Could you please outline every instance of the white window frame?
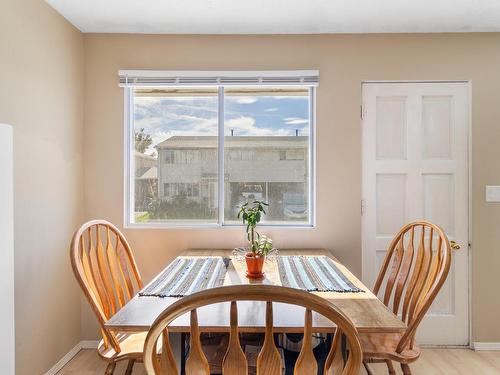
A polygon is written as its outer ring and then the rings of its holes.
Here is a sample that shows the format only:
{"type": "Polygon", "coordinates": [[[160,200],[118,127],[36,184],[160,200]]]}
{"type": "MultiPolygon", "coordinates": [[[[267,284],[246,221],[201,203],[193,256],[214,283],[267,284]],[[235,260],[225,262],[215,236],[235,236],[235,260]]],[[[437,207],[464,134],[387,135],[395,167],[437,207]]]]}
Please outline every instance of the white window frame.
{"type": "MultiPolygon", "coordinates": [[[[134,214],[134,204],[135,190],[133,164],[135,133],[134,124],[134,88],[151,87],[147,85],[121,85],[124,89],[124,213],[124,228],[164,229],[202,229],[241,228],[242,224],[224,223],[224,178],[220,178],[224,173],[224,88],[236,85],[230,84],[209,84],[218,90],[218,176],[217,180],[218,190],[218,221],[213,223],[200,221],[200,222],[166,221],[147,223],[139,223],[132,221],[134,214]]],[[[309,91],[309,135],[308,154],[309,187],[308,223],[262,223],[258,225],[270,229],[316,229],[316,115],[316,85],[310,85],[295,83],[287,86],[302,87],[307,87],[309,91]]],[[[186,87],[186,85],[168,85],[168,87],[175,88],[186,87]]],[[[278,88],[288,85],[278,84],[266,85],[278,88]]],[[[199,87],[203,85],[196,84],[191,87],[199,87]]],[[[126,71],[120,71],[120,77],[126,71]]],[[[238,83],[237,87],[246,87],[238,83]]],[[[257,84],[255,86],[267,86],[257,84]]],[[[276,72],[272,72],[276,77],[276,72]]],[[[141,71],[132,71],[136,73],[141,71]]],[[[178,74],[181,72],[172,72],[178,74]]]]}

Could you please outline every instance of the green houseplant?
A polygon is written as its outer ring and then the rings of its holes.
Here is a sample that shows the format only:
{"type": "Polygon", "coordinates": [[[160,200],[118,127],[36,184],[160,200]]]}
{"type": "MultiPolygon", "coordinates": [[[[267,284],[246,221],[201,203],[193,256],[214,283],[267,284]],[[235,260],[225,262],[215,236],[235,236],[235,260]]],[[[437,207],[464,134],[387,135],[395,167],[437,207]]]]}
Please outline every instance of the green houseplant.
{"type": "Polygon", "coordinates": [[[266,214],[265,207],[268,207],[268,204],[262,201],[257,200],[252,203],[248,202],[242,205],[238,213],[238,219],[242,219],[243,224],[246,225],[246,229],[248,244],[248,251],[246,254],[245,258],[247,266],[247,276],[257,278],[263,276],[263,266],[266,255],[273,249],[272,240],[266,236],[259,234],[256,230],[257,224],[261,221],[262,216],[266,214]]]}

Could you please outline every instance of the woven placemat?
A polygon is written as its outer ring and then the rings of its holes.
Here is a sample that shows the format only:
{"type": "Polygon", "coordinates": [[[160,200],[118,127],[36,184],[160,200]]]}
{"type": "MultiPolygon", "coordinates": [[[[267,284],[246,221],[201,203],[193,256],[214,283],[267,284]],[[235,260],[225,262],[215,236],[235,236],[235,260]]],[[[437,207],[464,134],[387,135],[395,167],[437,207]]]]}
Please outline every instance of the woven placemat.
{"type": "Polygon", "coordinates": [[[277,261],[281,282],[283,286],[290,287],[307,291],[334,292],[363,292],[363,290],[354,285],[335,264],[328,256],[278,256],[277,261]]]}
{"type": "Polygon", "coordinates": [[[201,290],[222,286],[227,270],[227,264],[222,257],[184,257],[180,258],[176,258],[160,275],[142,290],[138,295],[142,296],[171,297],[180,297],[195,293],[201,290]]]}

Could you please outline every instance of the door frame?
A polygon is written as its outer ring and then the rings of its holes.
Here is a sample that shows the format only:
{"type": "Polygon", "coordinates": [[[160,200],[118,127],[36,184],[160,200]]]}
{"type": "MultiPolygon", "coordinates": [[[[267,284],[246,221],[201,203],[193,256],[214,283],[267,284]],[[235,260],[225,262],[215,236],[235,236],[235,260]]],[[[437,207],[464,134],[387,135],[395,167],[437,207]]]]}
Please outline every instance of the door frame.
{"type": "MultiPolygon", "coordinates": [[[[468,135],[467,144],[467,178],[468,200],[467,204],[468,240],[467,248],[468,288],[467,292],[468,294],[467,302],[468,306],[468,344],[464,346],[458,345],[443,345],[438,347],[457,347],[461,348],[465,347],[473,349],[472,330],[472,248],[473,244],[472,231],[472,170],[473,166],[472,161],[472,80],[362,80],[360,86],[360,98],[361,116],[360,115],[361,137],[362,185],[361,210],[361,226],[362,230],[361,234],[362,252],[361,251],[362,259],[361,263],[362,269],[362,280],[365,279],[365,270],[363,266],[363,253],[364,235],[363,230],[365,217],[362,213],[363,207],[364,153],[364,136],[363,123],[364,119],[363,112],[363,85],[368,84],[390,84],[413,83],[463,83],[466,85],[468,102],[468,108],[467,131],[468,135]]],[[[426,347],[433,347],[431,344],[426,347]]]]}

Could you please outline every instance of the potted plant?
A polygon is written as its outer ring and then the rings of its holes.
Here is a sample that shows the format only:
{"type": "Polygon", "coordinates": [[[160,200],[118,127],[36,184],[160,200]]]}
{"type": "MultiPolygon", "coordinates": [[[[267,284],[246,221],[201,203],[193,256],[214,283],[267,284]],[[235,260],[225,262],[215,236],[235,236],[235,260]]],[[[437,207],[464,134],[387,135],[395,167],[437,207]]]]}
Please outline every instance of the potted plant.
{"type": "Polygon", "coordinates": [[[238,219],[242,219],[243,224],[246,225],[247,239],[249,245],[245,257],[247,268],[247,276],[250,278],[259,278],[263,277],[263,265],[267,254],[273,249],[272,240],[266,236],[259,234],[256,230],[256,226],[260,221],[263,214],[266,214],[265,207],[269,205],[262,201],[255,200],[251,205],[249,201],[242,205],[238,213],[238,219]]]}

